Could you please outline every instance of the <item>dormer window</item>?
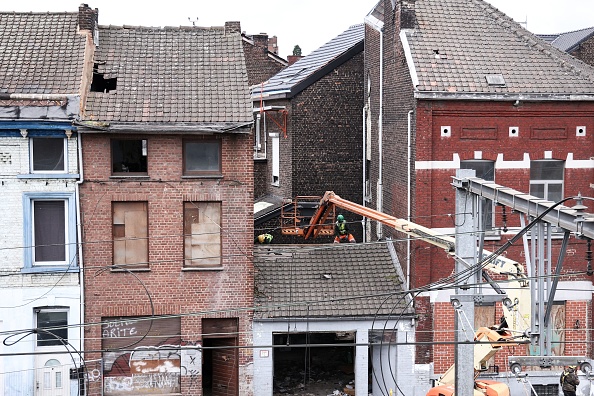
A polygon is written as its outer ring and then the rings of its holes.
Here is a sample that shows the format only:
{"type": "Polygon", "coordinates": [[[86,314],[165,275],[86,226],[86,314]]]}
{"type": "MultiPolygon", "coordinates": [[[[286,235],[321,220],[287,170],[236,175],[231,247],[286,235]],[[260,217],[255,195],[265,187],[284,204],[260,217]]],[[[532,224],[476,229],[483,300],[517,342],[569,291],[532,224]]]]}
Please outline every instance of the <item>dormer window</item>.
{"type": "Polygon", "coordinates": [[[66,147],[66,138],[44,137],[35,137],[30,139],[30,165],[32,173],[62,173],[66,171],[66,163],[65,159],[66,147]]]}

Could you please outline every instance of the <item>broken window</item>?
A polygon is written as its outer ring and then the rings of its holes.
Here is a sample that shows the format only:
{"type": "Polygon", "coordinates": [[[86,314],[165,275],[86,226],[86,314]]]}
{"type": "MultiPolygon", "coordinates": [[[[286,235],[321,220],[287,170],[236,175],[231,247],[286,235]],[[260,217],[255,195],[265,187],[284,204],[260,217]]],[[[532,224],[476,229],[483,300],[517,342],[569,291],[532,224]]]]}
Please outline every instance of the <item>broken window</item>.
{"type": "Polygon", "coordinates": [[[147,159],[148,149],[147,140],[133,140],[129,139],[125,140],[119,140],[115,139],[111,141],[112,169],[112,174],[117,175],[147,175],[147,159]]]}
{"type": "Polygon", "coordinates": [[[113,264],[130,268],[144,268],[148,267],[148,206],[147,202],[113,202],[112,207],[113,229],[113,264]]]}
{"type": "Polygon", "coordinates": [[[221,202],[184,202],[184,245],[185,267],[209,268],[221,266],[221,202]]]}
{"type": "Polygon", "coordinates": [[[32,172],[65,172],[65,167],[66,139],[62,138],[40,137],[36,137],[30,139],[30,147],[31,169],[32,172]]]}
{"type": "Polygon", "coordinates": [[[217,140],[218,141],[184,141],[183,150],[184,161],[183,164],[183,169],[184,175],[221,175],[221,142],[217,140]]]}
{"type": "Polygon", "coordinates": [[[43,330],[37,332],[37,346],[60,346],[64,345],[61,340],[68,341],[68,309],[63,307],[57,307],[53,308],[35,308],[37,324],[37,328],[38,328],[43,330]]]}

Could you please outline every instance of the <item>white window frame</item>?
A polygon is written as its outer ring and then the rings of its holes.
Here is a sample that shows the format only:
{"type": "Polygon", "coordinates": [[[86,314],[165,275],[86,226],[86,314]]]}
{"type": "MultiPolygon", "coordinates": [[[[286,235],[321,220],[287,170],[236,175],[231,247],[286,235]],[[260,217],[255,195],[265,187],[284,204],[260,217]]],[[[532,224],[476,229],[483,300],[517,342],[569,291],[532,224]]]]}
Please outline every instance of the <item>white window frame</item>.
{"type": "Polygon", "coordinates": [[[65,137],[42,136],[33,136],[29,138],[29,161],[30,173],[37,174],[63,174],[68,172],[68,141],[65,137]],[[33,140],[35,139],[61,139],[63,142],[63,155],[64,159],[63,161],[64,165],[64,169],[60,170],[34,170],[34,147],[33,140]]]}
{"type": "MultiPolygon", "coordinates": [[[[34,308],[34,312],[35,328],[39,328],[38,319],[38,313],[57,312],[66,312],[66,325],[68,326],[70,322],[70,311],[69,307],[61,306],[47,306],[45,307],[40,307],[34,308]]],[[[35,347],[38,349],[63,349],[64,347],[61,343],[58,345],[38,345],[39,340],[38,340],[36,335],[35,340],[35,347]]],[[[67,341],[70,337],[70,332],[68,327],[66,330],[67,334],[67,338],[64,340],[67,341]]]]}
{"type": "Polygon", "coordinates": [[[544,185],[543,193],[544,197],[540,197],[540,198],[551,201],[556,202],[556,199],[550,199],[549,188],[552,185],[561,185],[561,195],[560,199],[564,198],[564,181],[565,165],[565,161],[562,160],[546,159],[543,160],[533,160],[530,165],[532,170],[533,163],[542,163],[547,162],[556,163],[560,165],[563,169],[562,174],[562,179],[530,179],[530,195],[534,195],[533,192],[533,185],[544,185]]]}
{"type": "Polygon", "coordinates": [[[271,140],[272,146],[272,165],[271,184],[275,186],[279,186],[280,184],[280,137],[278,133],[270,133],[271,140]]]}
{"type": "MultiPolygon", "coordinates": [[[[493,170],[493,176],[492,180],[484,179],[487,181],[491,181],[495,182],[496,169],[495,168],[495,161],[486,160],[478,159],[473,159],[469,160],[464,160],[460,162],[460,169],[473,169],[476,173],[476,169],[471,167],[463,168],[462,167],[463,164],[468,165],[472,163],[481,163],[488,164],[486,163],[492,164],[493,170]]],[[[485,201],[485,205],[491,205],[491,222],[490,227],[485,226],[485,231],[490,234],[498,233],[498,231],[494,230],[495,226],[495,211],[494,207],[495,205],[492,200],[486,199],[485,201]]],[[[476,177],[483,178],[483,175],[478,175],[477,173],[476,177]]]]}

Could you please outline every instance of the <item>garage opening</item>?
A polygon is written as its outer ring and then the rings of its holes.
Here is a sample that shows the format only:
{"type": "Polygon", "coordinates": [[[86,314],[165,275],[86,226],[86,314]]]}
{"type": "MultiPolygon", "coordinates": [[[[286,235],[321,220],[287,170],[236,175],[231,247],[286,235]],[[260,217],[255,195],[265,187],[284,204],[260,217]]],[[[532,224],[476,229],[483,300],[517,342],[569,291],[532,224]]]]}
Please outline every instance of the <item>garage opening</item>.
{"type": "Polygon", "coordinates": [[[275,396],[287,395],[327,396],[337,390],[343,393],[354,395],[354,388],[355,332],[324,332],[322,333],[292,333],[274,334],[274,380],[273,384],[275,396]]]}

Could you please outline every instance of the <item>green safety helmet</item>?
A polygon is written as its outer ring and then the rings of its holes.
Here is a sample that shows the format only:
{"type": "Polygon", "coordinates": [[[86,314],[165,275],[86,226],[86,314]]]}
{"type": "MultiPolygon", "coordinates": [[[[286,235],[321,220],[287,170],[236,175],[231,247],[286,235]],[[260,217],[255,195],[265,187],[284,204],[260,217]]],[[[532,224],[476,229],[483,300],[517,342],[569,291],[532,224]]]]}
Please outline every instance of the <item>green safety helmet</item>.
{"type": "Polygon", "coordinates": [[[341,214],[340,213],[337,217],[337,220],[340,221],[344,221],[344,216],[341,214]]]}

